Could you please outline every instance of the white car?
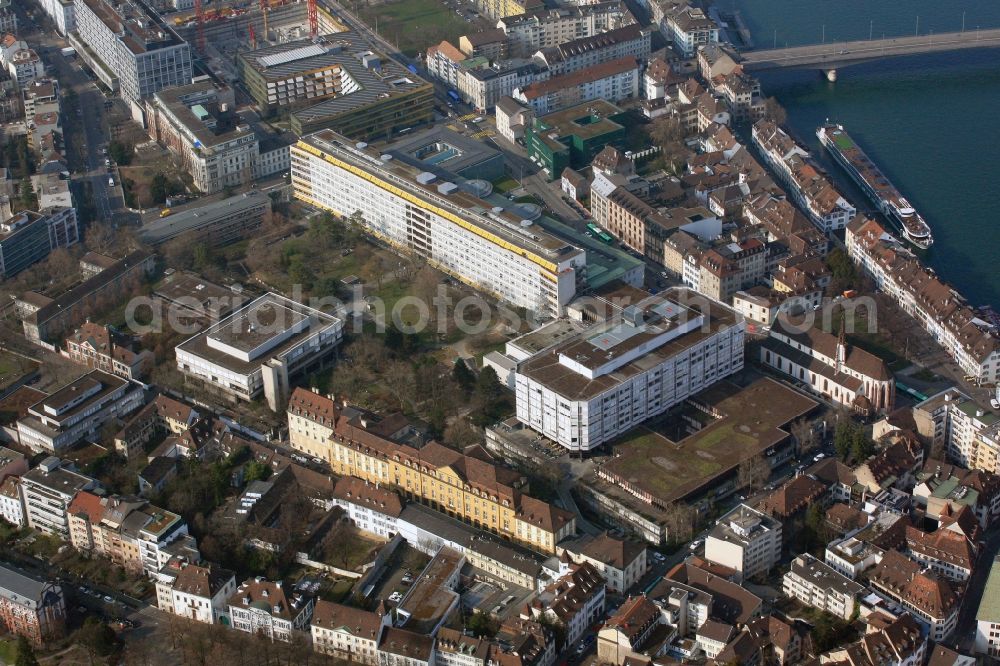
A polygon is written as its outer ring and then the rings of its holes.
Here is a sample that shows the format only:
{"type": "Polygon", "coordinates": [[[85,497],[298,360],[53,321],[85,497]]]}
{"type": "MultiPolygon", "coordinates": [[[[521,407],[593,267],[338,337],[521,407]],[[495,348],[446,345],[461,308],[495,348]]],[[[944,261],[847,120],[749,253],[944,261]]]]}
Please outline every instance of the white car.
{"type": "Polygon", "coordinates": [[[822,460],[826,457],[825,453],[821,452],[814,457],[814,462],[818,462],[822,460]]]}
{"type": "Polygon", "coordinates": [[[401,601],[402,597],[401,593],[397,591],[395,592],[394,592],[390,595],[389,600],[391,602],[397,603],[401,601]]]}
{"type": "Polygon", "coordinates": [[[698,539],[690,544],[689,549],[690,551],[694,552],[696,551],[701,547],[703,539],[698,539]]]}

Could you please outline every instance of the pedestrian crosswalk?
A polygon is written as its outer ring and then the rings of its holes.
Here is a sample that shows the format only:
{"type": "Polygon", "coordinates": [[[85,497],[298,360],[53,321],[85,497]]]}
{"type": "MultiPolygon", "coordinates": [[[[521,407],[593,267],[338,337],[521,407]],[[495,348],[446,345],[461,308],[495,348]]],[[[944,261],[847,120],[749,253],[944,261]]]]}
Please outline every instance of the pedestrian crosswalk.
{"type": "Polygon", "coordinates": [[[483,130],[476,133],[472,135],[471,134],[472,138],[478,139],[495,136],[495,132],[491,130],[483,130]]]}
{"type": "Polygon", "coordinates": [[[473,119],[477,117],[478,114],[474,113],[470,113],[459,117],[459,120],[464,121],[468,121],[473,119]]]}

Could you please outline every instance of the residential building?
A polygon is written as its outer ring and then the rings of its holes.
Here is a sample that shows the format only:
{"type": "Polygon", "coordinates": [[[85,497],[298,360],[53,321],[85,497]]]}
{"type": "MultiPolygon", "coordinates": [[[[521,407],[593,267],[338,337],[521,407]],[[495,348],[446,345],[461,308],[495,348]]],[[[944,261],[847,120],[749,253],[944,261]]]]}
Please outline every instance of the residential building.
{"type": "Polygon", "coordinates": [[[187,525],[179,515],[151,505],[145,499],[117,496],[100,496],[85,490],[80,490],[67,508],[70,543],[79,551],[103,555],[133,574],[146,573],[154,576],[169,559],[168,545],[189,535],[187,525]]]}
{"type": "Polygon", "coordinates": [[[96,480],[77,472],[70,463],[66,463],[55,457],[51,456],[46,458],[34,468],[21,477],[21,489],[27,526],[66,541],[70,539],[68,508],[78,491],[97,489],[100,485],[96,480]]]}
{"type": "Polygon", "coordinates": [[[505,96],[513,95],[515,90],[538,81],[543,81],[549,78],[550,72],[541,64],[534,60],[524,59],[515,59],[497,62],[490,66],[484,59],[471,59],[463,62],[457,77],[457,88],[463,100],[480,112],[489,112],[505,96]]]}
{"type": "Polygon", "coordinates": [[[202,381],[207,386],[232,400],[252,401],[263,395],[273,412],[284,406],[290,392],[289,379],[324,367],[341,340],[343,320],[274,293],[268,293],[256,299],[217,323],[183,342],[176,348],[177,366],[182,373],[202,381]]]}
{"type": "Polygon", "coordinates": [[[60,585],[36,578],[5,564],[0,564],[0,623],[6,631],[13,635],[22,635],[36,646],[42,646],[66,636],[66,609],[64,593],[60,585]]]}
{"type": "Polygon", "coordinates": [[[584,168],[590,164],[595,156],[608,145],[623,146],[625,140],[624,111],[611,103],[598,99],[532,119],[524,129],[525,143],[529,159],[541,166],[550,180],[560,177],[566,168],[584,168]]]}
{"type": "Polygon", "coordinates": [[[32,301],[23,311],[22,324],[25,336],[33,342],[61,339],[71,328],[83,322],[97,301],[109,294],[115,294],[120,298],[137,289],[140,284],[155,269],[155,258],[153,254],[144,250],[136,250],[100,273],[89,278],[54,299],[30,293],[20,298],[32,301]]]}
{"type": "Polygon", "coordinates": [[[388,135],[399,130],[432,121],[433,115],[433,87],[388,56],[372,51],[367,41],[355,31],[344,31],[314,41],[307,39],[268,46],[238,55],[237,66],[241,78],[256,103],[266,116],[280,108],[294,105],[297,109],[291,113],[291,130],[298,136],[328,128],[357,140],[367,140],[388,135]]]}
{"type": "Polygon", "coordinates": [[[522,218],[506,211],[492,212],[493,205],[451,183],[398,159],[384,160],[376,149],[352,146],[345,138],[327,130],[304,138],[292,150],[292,176],[295,198],[345,217],[361,210],[365,230],[403,251],[414,254],[463,281],[514,305],[555,315],[573,298],[586,260],[585,253],[537,227],[524,225],[522,218]]]}
{"type": "Polygon", "coordinates": [[[144,447],[158,435],[181,435],[189,431],[200,419],[198,412],[188,405],[160,393],[151,402],[129,419],[115,437],[115,449],[126,458],[132,459],[142,454],[144,447]]]}
{"type": "Polygon", "coordinates": [[[565,644],[570,645],[576,642],[591,625],[603,616],[605,607],[605,581],[596,568],[587,562],[580,564],[562,564],[560,578],[544,589],[521,610],[522,619],[537,619],[543,617],[550,621],[560,623],[565,632],[565,644]]]}
{"type": "Polygon", "coordinates": [[[476,0],[476,6],[484,17],[491,19],[502,19],[506,17],[522,15],[526,13],[538,10],[544,8],[544,3],[540,0],[476,0]]]}
{"type": "Polygon", "coordinates": [[[586,454],[645,420],[662,413],[706,387],[742,368],[744,323],[729,308],[717,303],[700,303],[688,289],[675,288],[616,312],[595,326],[561,341],[551,350],[533,355],[519,364],[516,374],[516,411],[517,419],[572,452],[586,454]]]}
{"type": "Polygon", "coordinates": [[[503,30],[496,28],[487,30],[467,34],[460,37],[458,47],[462,53],[471,58],[478,57],[484,57],[491,61],[502,60],[508,57],[507,37],[503,30]]]}
{"type": "Polygon", "coordinates": [[[436,666],[485,666],[491,641],[484,637],[468,636],[465,632],[443,626],[437,633],[435,647],[435,657],[434,661],[436,666]]]}
{"type": "Polygon", "coordinates": [[[17,527],[23,527],[25,524],[25,515],[22,497],[20,477],[16,476],[7,476],[0,484],[0,517],[8,523],[17,527]]]}
{"type": "Polygon", "coordinates": [[[542,9],[528,13],[501,18],[496,25],[506,34],[509,58],[528,58],[538,50],[559,45],[577,39],[591,36],[637,22],[623,2],[611,1],[554,9],[542,9]]]}
{"type": "Polygon", "coordinates": [[[194,187],[204,194],[212,194],[248,184],[254,179],[254,166],[259,158],[259,145],[255,132],[235,111],[234,95],[231,88],[217,86],[212,80],[170,88],[156,92],[146,104],[147,132],[152,138],[166,147],[180,158],[183,168],[191,175],[194,187]]]}
{"type": "Polygon", "coordinates": [[[444,83],[454,89],[458,86],[459,65],[469,57],[449,41],[445,40],[438,44],[427,48],[424,64],[429,74],[434,78],[444,83]]]}
{"type": "Polygon", "coordinates": [[[46,258],[54,249],[74,246],[80,240],[75,207],[49,209],[39,212],[24,210],[0,223],[0,276],[7,278],[12,277],[34,264],[46,258]]]}
{"type": "Polygon", "coordinates": [[[18,432],[21,444],[38,451],[59,452],[87,438],[97,438],[100,430],[105,423],[124,417],[143,406],[143,395],[141,386],[99,370],[94,370],[58,390],[28,409],[28,415],[18,421],[18,432]]]}
{"type": "Polygon", "coordinates": [[[541,49],[532,57],[549,69],[550,76],[558,76],[601,64],[601,63],[629,56],[644,60],[649,58],[651,47],[651,30],[634,23],[626,26],[598,34],[572,40],[559,45],[541,49]]]}
{"type": "Polygon", "coordinates": [[[389,626],[382,631],[377,650],[378,666],[435,666],[435,655],[434,648],[435,640],[434,636],[410,631],[406,629],[389,626]]]}
{"type": "Polygon", "coordinates": [[[759,239],[751,238],[739,243],[735,242],[706,249],[699,257],[699,273],[697,290],[710,298],[729,304],[737,291],[754,286],[765,277],[766,246],[759,239]]]}
{"type": "Polygon", "coordinates": [[[128,344],[122,344],[121,337],[108,326],[95,324],[88,321],[83,324],[65,339],[65,347],[70,359],[79,364],[128,380],[136,380],[141,378],[153,367],[153,354],[146,349],[135,353],[128,344]]]}
{"type": "Polygon", "coordinates": [[[866,620],[868,627],[863,637],[856,643],[824,653],[819,657],[823,663],[848,663],[860,666],[920,666],[925,663],[928,651],[928,640],[913,617],[906,613],[895,616],[874,612],[866,620]]]}
{"type": "Polygon", "coordinates": [[[825,563],[806,553],[795,558],[792,562],[790,570],[783,577],[782,590],[785,595],[797,599],[807,605],[832,614],[844,620],[850,620],[854,614],[858,599],[865,592],[865,587],[841,574],[825,563]]]}
{"type": "Polygon", "coordinates": [[[555,636],[549,628],[535,621],[512,617],[503,622],[497,635],[498,642],[490,645],[489,666],[553,666],[556,656],[555,636]]]}
{"type": "Polygon", "coordinates": [[[959,513],[965,506],[973,511],[982,529],[987,529],[1000,515],[1000,476],[983,470],[970,470],[933,458],[924,461],[924,468],[916,475],[916,484],[912,491],[914,502],[922,508],[927,516],[941,521],[943,517],[959,513]]]}
{"type": "Polygon", "coordinates": [[[685,4],[681,8],[667,16],[660,29],[671,42],[674,48],[683,58],[694,58],[700,47],[719,43],[719,26],[699,8],[685,4]]]}
{"type": "Polygon", "coordinates": [[[1000,559],[995,559],[991,564],[989,573],[976,614],[975,653],[993,659],[1000,657],[1000,559]]]}
{"type": "Polygon", "coordinates": [[[559,545],[559,553],[567,556],[576,563],[588,562],[596,568],[605,579],[609,590],[620,594],[627,593],[645,574],[648,569],[647,552],[645,545],[634,541],[612,537],[606,531],[596,536],[584,535],[573,541],[563,543],[559,545]]]}
{"type": "Polygon", "coordinates": [[[438,549],[430,561],[413,582],[395,608],[396,624],[408,627],[410,631],[430,637],[434,637],[452,613],[458,609],[461,597],[458,592],[461,568],[465,565],[466,560],[463,554],[446,546],[438,549]]]}
{"type": "Polygon", "coordinates": [[[201,566],[172,560],[161,569],[156,582],[158,607],[162,610],[203,624],[218,624],[223,617],[228,617],[228,601],[236,590],[234,573],[212,564],[201,566]]]}
{"type": "Polygon", "coordinates": [[[600,663],[611,664],[621,666],[628,660],[641,658],[641,651],[645,644],[665,622],[663,615],[659,607],[644,595],[628,598],[599,630],[597,640],[597,655],[600,663]]]}
{"type": "Polygon", "coordinates": [[[254,189],[234,196],[171,212],[167,217],[151,216],[136,233],[142,241],[152,246],[160,246],[183,235],[192,241],[198,240],[216,247],[220,247],[243,240],[258,231],[271,210],[272,200],[266,192],[254,189]]]}
{"type": "Polygon", "coordinates": [[[391,624],[391,614],[372,612],[322,600],[316,602],[310,627],[312,638],[313,649],[319,652],[352,662],[373,666],[378,664],[378,645],[383,629],[391,624]]]}
{"type": "Polygon", "coordinates": [[[528,106],[538,115],[544,115],[579,103],[600,99],[613,103],[638,98],[641,62],[631,55],[598,64],[585,69],[533,82],[513,89],[512,96],[528,106]]]}
{"type": "Polygon", "coordinates": [[[921,565],[894,549],[886,552],[869,577],[870,586],[880,596],[909,612],[928,629],[928,638],[936,642],[944,641],[951,636],[957,623],[959,608],[959,597],[954,588],[943,578],[934,573],[923,569],[921,565]]]}
{"type": "Polygon", "coordinates": [[[387,540],[399,531],[397,521],[403,511],[403,503],[398,494],[394,491],[355,477],[342,477],[337,481],[334,491],[334,502],[344,510],[347,516],[358,529],[387,540]]]}
{"type": "Polygon", "coordinates": [[[906,531],[906,550],[910,558],[928,567],[937,574],[958,582],[968,581],[971,577],[980,553],[981,530],[970,507],[963,507],[954,513],[949,507],[940,517],[937,529],[932,532],[927,532],[914,526],[907,526],[906,531]]]}
{"type": "Polygon", "coordinates": [[[22,89],[28,86],[31,82],[44,76],[44,64],[36,51],[28,46],[27,42],[16,39],[13,35],[7,34],[0,45],[0,63],[6,70],[12,80],[22,89]]]}
{"type": "Polygon", "coordinates": [[[130,1],[116,2],[109,0],[75,0],[76,39],[71,41],[80,57],[105,81],[117,79],[122,99],[140,106],[142,100],[163,89],[188,84],[192,76],[192,54],[189,44],[178,37],[157,13],[141,2],[130,1]]]}
{"type": "Polygon", "coordinates": [[[776,171],[781,179],[788,187],[793,198],[808,214],[815,225],[825,233],[845,228],[856,216],[856,208],[839,193],[826,176],[812,160],[809,153],[799,145],[778,126],[768,120],[760,120],[753,125],[752,139],[764,158],[776,171]]]}
{"type": "Polygon", "coordinates": [[[791,316],[797,316],[813,310],[821,303],[823,291],[819,289],[796,293],[779,292],[760,285],[745,290],[740,290],[733,294],[733,309],[745,318],[760,325],[758,329],[771,327],[780,315],[791,316]]]}
{"type": "Polygon", "coordinates": [[[767,366],[777,370],[808,386],[811,391],[833,402],[865,414],[892,410],[895,402],[895,380],[887,365],[882,359],[867,351],[847,342],[843,321],[837,338],[815,325],[807,329],[791,320],[780,318],[772,327],[768,337],[761,347],[761,361],[767,366]]]}
{"type": "Polygon", "coordinates": [[[1000,427],[1000,414],[981,406],[957,388],[950,388],[940,392],[917,404],[913,409],[913,417],[918,434],[930,442],[931,450],[942,453],[949,459],[968,469],[979,469],[995,474],[1000,470],[995,463],[996,433],[1000,427]]]}
{"type": "MultiPolygon", "coordinates": [[[[20,476],[27,472],[29,468],[27,457],[23,454],[3,446],[0,446],[0,482],[11,476],[20,476]]],[[[37,401],[32,398],[33,394],[23,389],[28,387],[22,387],[21,391],[25,398],[31,404],[37,401]]],[[[19,400],[21,396],[17,390],[7,395],[7,399],[19,400]]],[[[2,407],[12,407],[19,403],[8,403],[5,400],[2,407]]],[[[41,398],[45,395],[41,393],[41,398]]]]}
{"type": "Polygon", "coordinates": [[[525,129],[533,117],[533,111],[523,104],[508,95],[502,97],[496,102],[495,115],[495,120],[497,132],[511,143],[515,143],[524,138],[525,129]]]}
{"type": "Polygon", "coordinates": [[[780,559],[782,543],[782,526],[780,522],[749,506],[741,504],[720,518],[705,540],[705,559],[730,568],[737,572],[740,579],[745,580],[768,572],[780,559]]]}
{"type": "Polygon", "coordinates": [[[282,581],[272,582],[258,576],[240,584],[229,600],[229,616],[232,628],[271,640],[292,642],[293,632],[304,631],[308,628],[314,611],[315,600],[312,596],[296,590],[286,591],[282,581]]]}

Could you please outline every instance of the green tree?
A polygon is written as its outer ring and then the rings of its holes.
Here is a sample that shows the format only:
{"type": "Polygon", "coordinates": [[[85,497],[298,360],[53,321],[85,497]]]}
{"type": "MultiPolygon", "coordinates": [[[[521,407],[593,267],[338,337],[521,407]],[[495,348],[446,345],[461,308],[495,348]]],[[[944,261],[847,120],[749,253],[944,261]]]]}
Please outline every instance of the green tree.
{"type": "Polygon", "coordinates": [[[150,197],[154,203],[164,203],[166,198],[170,193],[170,184],[166,176],[161,171],[153,176],[150,185],[150,197]]]}
{"type": "Polygon", "coordinates": [[[474,611],[466,620],[465,627],[475,636],[480,638],[485,637],[491,638],[495,635],[499,629],[499,622],[488,614],[478,611],[474,611]]]}
{"type": "Polygon", "coordinates": [[[296,254],[291,257],[288,268],[288,274],[293,284],[300,284],[304,290],[311,290],[315,281],[315,275],[311,268],[308,267],[301,255],[296,254]]]}
{"type": "Polygon", "coordinates": [[[842,418],[837,423],[834,435],[834,447],[837,454],[842,460],[846,462],[852,452],[855,440],[855,425],[853,421],[848,418],[842,418]]]}
{"type": "Polygon", "coordinates": [[[825,652],[840,645],[848,638],[850,631],[850,625],[845,621],[825,611],[820,614],[811,631],[814,645],[817,652],[825,652]]]}
{"type": "Polygon", "coordinates": [[[110,156],[115,163],[119,165],[127,165],[131,162],[132,152],[131,147],[117,140],[114,140],[109,143],[108,151],[110,156]]]}
{"type": "Polygon", "coordinates": [[[853,440],[851,448],[851,455],[856,463],[860,463],[868,459],[875,451],[875,443],[870,439],[862,428],[855,428],[853,435],[853,440]]]}
{"type": "Polygon", "coordinates": [[[35,655],[33,646],[29,640],[24,635],[19,634],[17,638],[17,645],[15,666],[39,666],[39,663],[35,655]]]}
{"type": "Polygon", "coordinates": [[[834,248],[827,256],[826,263],[831,272],[831,292],[839,293],[849,289],[858,289],[861,285],[861,280],[857,268],[846,252],[840,248],[834,248]]]}
{"type": "Polygon", "coordinates": [[[256,460],[252,460],[244,467],[244,482],[249,483],[255,480],[265,480],[270,477],[272,471],[270,467],[256,460]]]}

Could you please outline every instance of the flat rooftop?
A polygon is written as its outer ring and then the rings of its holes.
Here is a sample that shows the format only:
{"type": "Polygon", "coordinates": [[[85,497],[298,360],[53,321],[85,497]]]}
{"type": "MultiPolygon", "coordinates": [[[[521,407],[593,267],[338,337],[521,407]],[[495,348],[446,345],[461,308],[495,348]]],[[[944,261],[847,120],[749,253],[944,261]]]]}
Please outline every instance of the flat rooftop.
{"type": "Polygon", "coordinates": [[[140,227],[137,233],[141,240],[155,246],[174,238],[184,233],[201,229],[224,219],[249,213],[255,209],[263,206],[265,211],[270,209],[270,197],[259,189],[250,191],[195,207],[188,207],[162,218],[153,217],[140,227]]]}
{"type": "Polygon", "coordinates": [[[540,138],[556,150],[568,148],[565,144],[559,141],[557,137],[576,136],[585,140],[624,129],[623,125],[611,118],[623,113],[621,108],[605,100],[596,99],[557,111],[541,117],[535,120],[535,128],[540,138]]]}
{"type": "Polygon", "coordinates": [[[815,409],[819,403],[769,378],[761,378],[744,388],[727,381],[719,382],[689,400],[723,414],[695,433],[675,442],[655,430],[655,426],[640,426],[613,443],[614,457],[603,465],[602,469],[644,490],[665,503],[693,495],[708,483],[737,467],[741,461],[762,453],[784,441],[789,435],[786,428],[791,422],[815,409]]]}
{"type": "Polygon", "coordinates": [[[529,354],[533,355],[550,347],[570,337],[575,337],[589,328],[589,324],[571,319],[560,318],[552,321],[535,330],[518,337],[507,343],[529,354]]]}
{"type": "Polygon", "coordinates": [[[467,169],[495,159],[502,159],[501,153],[485,143],[458,133],[439,125],[403,137],[385,146],[383,151],[398,157],[409,157],[426,165],[445,168],[451,172],[458,174],[467,169]]]}
{"type": "Polygon", "coordinates": [[[458,216],[509,243],[555,263],[580,251],[530,222],[526,226],[524,216],[493,205],[481,198],[458,188],[456,183],[442,180],[439,176],[397,159],[382,159],[384,152],[363,142],[355,143],[330,130],[323,130],[301,138],[299,142],[383,178],[390,183],[458,216]]]}
{"type": "Polygon", "coordinates": [[[387,97],[425,87],[431,85],[382,53],[373,52],[367,41],[355,32],[347,31],[330,36],[321,47],[306,39],[267,47],[241,55],[241,59],[267,81],[277,81],[309,75],[317,71],[339,68],[341,77],[353,79],[352,92],[327,99],[307,108],[294,112],[304,125],[351,110],[375,103],[387,97]]]}
{"type": "Polygon", "coordinates": [[[196,307],[200,305],[207,313],[213,312],[216,305],[226,306],[222,312],[228,312],[230,303],[235,303],[239,299],[246,300],[246,297],[228,288],[217,285],[194,273],[182,272],[176,272],[166,277],[154,291],[154,295],[159,297],[171,303],[176,303],[190,307],[196,307]]]}
{"type": "Polygon", "coordinates": [[[151,51],[172,46],[177,46],[183,43],[165,23],[159,15],[150,9],[142,2],[131,0],[81,0],[99,18],[112,33],[116,34],[133,54],[139,55],[151,51]]]}
{"type": "Polygon", "coordinates": [[[93,370],[54,392],[29,408],[31,414],[43,415],[48,419],[58,422],[64,421],[87,409],[93,404],[102,400],[107,396],[127,385],[127,381],[99,370],[93,370]]]}
{"type": "Polygon", "coordinates": [[[462,565],[464,558],[461,554],[450,548],[444,547],[433,558],[398,605],[397,609],[410,617],[403,626],[410,631],[430,633],[458,600],[459,594],[445,586],[445,582],[453,576],[462,565]]]}
{"type": "Polygon", "coordinates": [[[571,401],[590,399],[659,364],[722,330],[737,325],[737,315],[728,307],[715,302],[709,303],[686,288],[674,288],[623,310],[623,315],[598,325],[556,346],[551,354],[545,354],[524,361],[519,368],[519,372],[571,401]],[[561,356],[589,369],[599,368],[626,354],[653,342],[663,336],[667,341],[604,374],[599,374],[590,379],[561,361],[561,356]],[[638,326],[626,319],[624,312],[643,313],[645,324],[638,326]],[[670,338],[671,330],[678,331],[676,337],[670,338]],[[695,325],[684,333],[682,327],[695,325]],[[703,317],[704,321],[698,325],[698,320],[703,317]]]}
{"type": "Polygon", "coordinates": [[[333,326],[338,322],[337,318],[273,293],[269,293],[258,298],[214,325],[183,342],[176,348],[237,373],[247,374],[259,367],[262,357],[281,357],[324,329],[333,326]]]}
{"type": "Polygon", "coordinates": [[[184,86],[164,89],[156,93],[155,97],[195,139],[203,150],[232,140],[237,137],[252,133],[250,126],[232,109],[223,110],[218,100],[192,103],[192,99],[196,96],[201,99],[211,96],[215,90],[215,84],[209,80],[184,86]]]}

